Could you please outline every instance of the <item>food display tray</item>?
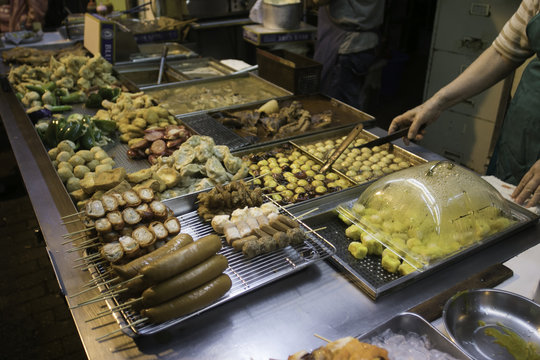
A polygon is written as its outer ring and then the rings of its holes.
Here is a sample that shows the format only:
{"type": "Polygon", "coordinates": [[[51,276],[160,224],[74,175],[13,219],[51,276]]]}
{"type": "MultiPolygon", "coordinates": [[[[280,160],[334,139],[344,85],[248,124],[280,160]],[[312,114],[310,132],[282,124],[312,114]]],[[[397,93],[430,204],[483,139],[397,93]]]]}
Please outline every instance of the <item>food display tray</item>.
{"type": "MultiPolygon", "coordinates": [[[[218,77],[230,74],[234,72],[234,70],[212,58],[189,58],[180,60],[167,61],[165,65],[165,70],[163,75],[162,84],[176,82],[206,78],[218,77]],[[197,74],[197,69],[201,69],[197,74]]],[[[117,73],[138,88],[155,85],[157,85],[160,63],[154,62],[147,62],[145,63],[136,63],[119,65],[115,65],[114,68],[117,73]]]]}
{"type": "Polygon", "coordinates": [[[310,129],[301,133],[294,133],[289,136],[280,138],[256,138],[248,136],[244,136],[245,133],[222,124],[218,119],[236,111],[256,110],[267,101],[262,101],[255,104],[251,104],[230,109],[223,109],[219,111],[214,111],[194,117],[189,117],[183,120],[189,125],[191,122],[200,123],[203,117],[206,125],[204,128],[197,128],[197,131],[202,134],[206,131],[215,127],[230,129],[236,136],[233,141],[236,142],[240,139],[247,145],[244,146],[269,144],[275,142],[310,135],[326,133],[331,129],[350,128],[359,123],[363,123],[365,128],[373,126],[375,122],[375,118],[368,114],[346,104],[338,100],[319,94],[315,95],[296,95],[278,100],[279,109],[288,106],[294,101],[300,102],[305,110],[309,111],[313,116],[328,110],[332,110],[332,123],[326,127],[317,129],[310,129]]]}
{"type": "Polygon", "coordinates": [[[407,312],[403,312],[395,316],[386,322],[380,325],[368,332],[357,337],[360,341],[369,343],[370,339],[379,336],[388,330],[395,334],[402,334],[415,333],[425,338],[431,346],[431,349],[435,349],[445,353],[457,359],[464,360],[472,359],[462,351],[451,341],[439,331],[419,315],[407,312]]]}
{"type": "MultiPolygon", "coordinates": [[[[335,247],[308,226],[299,221],[306,234],[306,239],[302,245],[291,246],[249,259],[245,258],[241,252],[234,251],[232,247],[226,245],[225,240],[222,248],[218,253],[227,257],[230,266],[224,272],[232,279],[232,287],[223,297],[213,304],[193,313],[160,324],[140,323],[135,323],[141,319],[139,314],[129,310],[114,311],[113,315],[124,333],[130,336],[147,335],[156,333],[176,325],[203,312],[222,304],[300,270],[335,253],[335,247]]],[[[194,193],[162,202],[174,211],[175,216],[180,220],[182,227],[182,233],[186,233],[197,239],[214,232],[211,225],[200,218],[197,213],[195,204],[198,193],[194,193]]],[[[100,265],[89,268],[92,275],[96,279],[108,269],[100,265]]],[[[110,310],[122,303],[117,298],[105,300],[110,310]]],[[[102,292],[107,290],[107,284],[99,288],[102,292]]],[[[288,214],[287,210],[282,208],[282,212],[288,214]]]]}
{"type": "MultiPolygon", "coordinates": [[[[263,90],[267,92],[270,96],[264,96],[255,100],[233,105],[210,105],[205,108],[194,109],[184,112],[170,110],[176,117],[182,117],[214,111],[237,108],[249,104],[259,103],[264,100],[269,100],[273,98],[279,99],[288,96],[292,95],[291,92],[279,87],[272,83],[259,77],[252,73],[241,73],[222,76],[223,77],[183,81],[185,82],[150,86],[141,88],[144,92],[151,96],[155,96],[154,93],[163,90],[181,90],[184,95],[191,91],[193,94],[202,95],[206,87],[221,88],[239,81],[249,81],[253,83],[253,89],[241,88],[246,94],[257,89],[263,90]]],[[[158,99],[158,103],[166,104],[166,102],[158,99]]]]}
{"type": "Polygon", "coordinates": [[[287,209],[292,213],[298,215],[317,208],[303,219],[308,226],[326,227],[318,232],[336,247],[336,253],[331,259],[332,263],[339,269],[354,283],[372,299],[376,299],[382,295],[398,290],[444,268],[493,244],[509,237],[529,226],[533,225],[538,221],[539,216],[510,201],[506,200],[513,216],[518,222],[500,232],[490,236],[472,246],[467,248],[436,263],[422,271],[416,271],[405,276],[389,273],[381,267],[381,256],[368,255],[363,259],[356,259],[348,252],[348,246],[351,240],[345,236],[345,230],[348,226],[339,217],[335,210],[339,205],[348,204],[352,205],[360,195],[370,184],[366,183],[361,185],[337,192],[328,197],[312,199],[308,201],[295,204],[287,209]]]}

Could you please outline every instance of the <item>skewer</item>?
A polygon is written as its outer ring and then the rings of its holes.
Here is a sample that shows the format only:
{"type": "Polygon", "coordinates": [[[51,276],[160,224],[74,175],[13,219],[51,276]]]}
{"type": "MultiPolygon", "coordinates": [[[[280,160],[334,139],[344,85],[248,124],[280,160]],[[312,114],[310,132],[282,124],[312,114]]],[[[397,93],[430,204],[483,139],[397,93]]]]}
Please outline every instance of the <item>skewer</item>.
{"type": "Polygon", "coordinates": [[[93,237],[95,238],[91,238],[84,241],[78,244],[78,246],[83,246],[88,244],[93,243],[97,240],[99,240],[99,237],[93,237]]]}
{"type": "Polygon", "coordinates": [[[70,309],[72,309],[91,304],[97,302],[105,300],[110,299],[119,294],[128,290],[130,289],[125,288],[127,289],[120,289],[114,292],[110,292],[110,293],[105,292],[102,294],[98,296],[78,304],[70,307],[70,309]]]}
{"type": "Polygon", "coordinates": [[[120,279],[117,277],[106,281],[102,283],[97,284],[91,287],[84,290],[78,292],[69,296],[71,298],[78,296],[85,293],[98,287],[114,281],[117,279],[120,279]]]}
{"type": "Polygon", "coordinates": [[[247,183],[262,177],[268,174],[261,174],[257,176],[252,178],[253,179],[246,180],[245,182],[247,183]]]}
{"type": "Polygon", "coordinates": [[[81,270],[88,270],[89,267],[94,266],[100,265],[108,262],[104,259],[101,261],[90,263],[85,263],[79,264],[73,267],[73,269],[81,268],[81,270]]]}
{"type": "Polygon", "coordinates": [[[85,212],[84,210],[82,211],[71,214],[63,216],[59,219],[63,219],[62,220],[64,219],[75,216],[82,214],[86,213],[85,212]]]}
{"type": "Polygon", "coordinates": [[[78,217],[78,219],[67,221],[62,222],[61,225],[65,225],[74,223],[82,221],[82,219],[79,219],[78,217]]]}
{"type": "Polygon", "coordinates": [[[315,333],[316,334],[312,334],[316,337],[328,343],[329,343],[332,341],[319,335],[315,333]]]}
{"type": "Polygon", "coordinates": [[[67,244],[84,238],[88,236],[85,234],[81,236],[76,238],[70,239],[60,244],[65,245],[67,244]]]}
{"type": "Polygon", "coordinates": [[[108,261],[107,260],[103,260],[103,261],[95,263],[88,264],[88,266],[84,268],[82,268],[79,270],[86,271],[90,270],[90,268],[104,264],[108,263],[108,261]]]}
{"type": "Polygon", "coordinates": [[[90,248],[101,245],[97,243],[92,243],[94,244],[91,244],[83,246],[75,247],[66,251],[69,253],[78,251],[90,248]]]}
{"type": "Polygon", "coordinates": [[[62,235],[65,238],[67,238],[73,235],[79,234],[83,232],[88,231],[95,229],[95,227],[88,227],[86,228],[81,230],[66,234],[62,235]]]}
{"type": "Polygon", "coordinates": [[[320,231],[326,229],[326,225],[325,227],[322,227],[315,229],[310,230],[305,233],[308,233],[320,231]]]}
{"type": "Polygon", "coordinates": [[[89,322],[97,319],[102,317],[110,315],[116,311],[124,310],[124,309],[128,308],[134,303],[141,301],[144,298],[140,297],[129,301],[125,303],[109,309],[107,309],[97,313],[95,317],[92,318],[85,321],[85,322],[89,322]]]}
{"type": "Polygon", "coordinates": [[[120,332],[127,328],[140,324],[150,319],[147,318],[142,318],[132,323],[119,328],[100,337],[96,338],[96,341],[101,341],[106,338],[113,334],[120,332]]]}
{"type": "Polygon", "coordinates": [[[316,208],[314,208],[302,214],[295,217],[293,215],[293,218],[298,219],[298,220],[307,215],[319,209],[318,207],[316,208]]]}
{"type": "Polygon", "coordinates": [[[101,257],[101,254],[99,253],[97,253],[92,255],[86,256],[85,256],[75,259],[74,262],[84,261],[88,260],[92,260],[101,257]]]}

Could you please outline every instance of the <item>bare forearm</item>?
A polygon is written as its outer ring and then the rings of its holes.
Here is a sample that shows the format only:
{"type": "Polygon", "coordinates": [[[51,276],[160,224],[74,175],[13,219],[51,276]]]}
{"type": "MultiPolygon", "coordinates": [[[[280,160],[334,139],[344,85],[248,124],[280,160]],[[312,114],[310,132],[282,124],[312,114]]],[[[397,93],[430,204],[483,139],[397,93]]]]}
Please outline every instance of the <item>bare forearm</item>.
{"type": "Polygon", "coordinates": [[[430,100],[438,103],[440,109],[444,110],[487,89],[509,75],[520,64],[511,62],[500,55],[493,47],[489,47],[462,73],[450,83],[438,91],[430,100]]]}

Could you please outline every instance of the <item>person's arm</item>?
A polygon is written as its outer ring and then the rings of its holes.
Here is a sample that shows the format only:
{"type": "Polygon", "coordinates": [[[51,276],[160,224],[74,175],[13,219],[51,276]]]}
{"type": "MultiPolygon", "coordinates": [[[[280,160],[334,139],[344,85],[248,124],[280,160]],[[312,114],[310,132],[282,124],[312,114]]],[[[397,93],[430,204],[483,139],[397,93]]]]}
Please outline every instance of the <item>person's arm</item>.
{"type": "Polygon", "coordinates": [[[389,128],[389,134],[401,128],[411,125],[406,139],[415,140],[422,140],[425,129],[419,132],[420,127],[425,124],[428,125],[434,122],[440,115],[446,109],[485,90],[506,77],[520,65],[505,58],[490,46],[462,73],[455,79],[436,93],[424,103],[394,118],[389,128]]]}

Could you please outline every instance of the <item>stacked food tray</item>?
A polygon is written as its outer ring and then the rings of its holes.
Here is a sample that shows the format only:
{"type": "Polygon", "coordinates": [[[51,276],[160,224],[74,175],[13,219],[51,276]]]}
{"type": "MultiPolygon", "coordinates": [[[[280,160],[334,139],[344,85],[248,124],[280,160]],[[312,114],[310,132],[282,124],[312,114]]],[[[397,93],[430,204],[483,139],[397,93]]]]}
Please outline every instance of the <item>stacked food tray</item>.
{"type": "Polygon", "coordinates": [[[538,221],[538,216],[531,212],[512,202],[505,200],[510,210],[515,223],[501,231],[488,237],[481,241],[418,271],[402,276],[396,273],[390,273],[381,267],[381,256],[373,255],[368,255],[362,259],[356,259],[347,248],[352,241],[344,234],[349,225],[339,218],[337,209],[341,207],[352,207],[360,195],[368,188],[371,183],[366,183],[355,187],[347,189],[323,198],[314,199],[308,202],[296,204],[288,208],[293,214],[300,214],[314,209],[318,209],[310,214],[303,220],[307,225],[325,227],[318,232],[336,247],[336,253],[332,258],[332,262],[342,271],[360,288],[371,298],[376,299],[383,295],[397,290],[419,280],[456,262],[464,257],[469,256],[497,242],[509,237],[525,228],[534,224],[538,221]]]}
{"type": "MultiPolygon", "coordinates": [[[[249,259],[225,244],[218,253],[223,255],[227,258],[229,266],[224,272],[232,279],[232,287],[225,295],[216,302],[196,312],[159,324],[152,324],[147,321],[141,321],[141,315],[130,308],[117,310],[124,303],[116,297],[106,300],[107,306],[114,311],[114,316],[125,333],[131,336],[146,335],[158,332],[173,326],[201,313],[280,279],[304,268],[335,253],[335,248],[316,231],[299,221],[299,222],[307,237],[302,245],[291,246],[249,259]]],[[[196,202],[198,194],[193,194],[163,202],[174,212],[182,227],[182,233],[187,233],[195,239],[199,239],[213,232],[212,227],[198,216],[196,202]]],[[[107,271],[108,267],[101,265],[91,266],[92,277],[98,278],[107,271]]],[[[109,285],[103,285],[100,289],[103,293],[109,289],[109,285]]],[[[280,208],[283,214],[291,215],[286,209],[280,208]]]]}
{"type": "MultiPolygon", "coordinates": [[[[293,96],[278,100],[272,116],[263,106],[266,101],[255,104],[209,112],[208,114],[199,114],[183,118],[184,122],[198,133],[206,135],[219,131],[225,131],[230,139],[231,145],[256,146],[282,141],[342,128],[349,128],[361,122],[366,128],[373,125],[374,121],[373,117],[361,111],[339,101],[320,94],[317,95],[293,96]],[[283,126],[294,127],[286,132],[280,132],[279,128],[262,131],[273,125],[267,124],[270,117],[279,115],[283,126]],[[309,114],[307,121],[303,119],[305,110],[309,114]],[[301,121],[306,121],[306,125],[302,126],[301,121]],[[294,108],[299,106],[301,110],[297,111],[294,108]],[[256,121],[251,120],[255,117],[259,117],[256,121]]],[[[223,144],[228,145],[224,137],[223,144]]]]}

